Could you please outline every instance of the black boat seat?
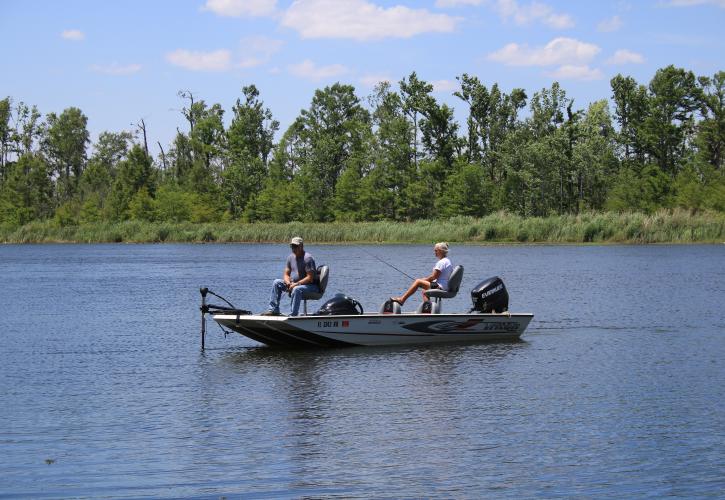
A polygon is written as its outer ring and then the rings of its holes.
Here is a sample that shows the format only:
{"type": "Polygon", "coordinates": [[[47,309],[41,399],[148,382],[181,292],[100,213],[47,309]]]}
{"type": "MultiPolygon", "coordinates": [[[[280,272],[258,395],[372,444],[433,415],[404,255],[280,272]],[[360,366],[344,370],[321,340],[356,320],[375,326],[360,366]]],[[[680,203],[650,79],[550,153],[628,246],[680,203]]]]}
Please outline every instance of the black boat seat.
{"type": "MultiPolygon", "coordinates": [[[[426,290],[423,294],[431,300],[431,314],[441,314],[442,299],[454,298],[459,291],[462,280],[464,268],[461,264],[454,267],[449,280],[448,290],[436,289],[426,290]]],[[[423,310],[425,302],[421,302],[421,303],[416,311],[419,314],[423,313],[423,310]]]]}
{"type": "Polygon", "coordinates": [[[391,300],[388,300],[382,304],[379,310],[379,314],[401,314],[401,307],[399,303],[391,300]]]}
{"type": "Polygon", "coordinates": [[[327,287],[329,275],[329,267],[326,265],[322,265],[317,268],[316,273],[318,281],[319,292],[304,292],[301,298],[303,302],[303,307],[304,315],[307,315],[307,300],[318,300],[322,298],[327,287]]]}

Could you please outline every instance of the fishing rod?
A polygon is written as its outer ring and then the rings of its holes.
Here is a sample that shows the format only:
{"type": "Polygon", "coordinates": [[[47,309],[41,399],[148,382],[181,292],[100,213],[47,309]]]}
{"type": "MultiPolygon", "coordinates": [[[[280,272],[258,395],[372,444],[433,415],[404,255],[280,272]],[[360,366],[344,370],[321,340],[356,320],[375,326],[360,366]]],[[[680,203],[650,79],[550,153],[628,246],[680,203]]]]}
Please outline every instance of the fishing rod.
{"type": "Polygon", "coordinates": [[[364,251],[379,261],[397,271],[412,280],[416,280],[414,278],[391,264],[387,262],[371,252],[367,251],[364,247],[363,250],[364,251]]]}

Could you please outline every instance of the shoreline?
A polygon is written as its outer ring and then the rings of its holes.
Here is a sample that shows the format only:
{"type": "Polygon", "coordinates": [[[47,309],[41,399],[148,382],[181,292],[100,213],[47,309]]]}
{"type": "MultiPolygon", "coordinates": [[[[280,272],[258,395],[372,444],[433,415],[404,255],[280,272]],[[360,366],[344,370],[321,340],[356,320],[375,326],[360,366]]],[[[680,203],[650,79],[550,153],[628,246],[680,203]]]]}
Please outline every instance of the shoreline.
{"type": "Polygon", "coordinates": [[[292,236],[301,235],[308,241],[318,244],[427,244],[442,240],[458,244],[493,245],[541,244],[720,244],[725,242],[725,212],[702,212],[693,214],[685,210],[662,210],[653,214],[633,213],[594,212],[572,215],[525,218],[502,212],[479,218],[461,216],[442,220],[423,220],[412,222],[343,222],[321,223],[312,222],[264,223],[222,222],[209,223],[128,221],[112,223],[97,223],[74,226],[61,226],[53,221],[32,222],[18,228],[0,228],[0,244],[83,243],[286,243],[292,236]]]}

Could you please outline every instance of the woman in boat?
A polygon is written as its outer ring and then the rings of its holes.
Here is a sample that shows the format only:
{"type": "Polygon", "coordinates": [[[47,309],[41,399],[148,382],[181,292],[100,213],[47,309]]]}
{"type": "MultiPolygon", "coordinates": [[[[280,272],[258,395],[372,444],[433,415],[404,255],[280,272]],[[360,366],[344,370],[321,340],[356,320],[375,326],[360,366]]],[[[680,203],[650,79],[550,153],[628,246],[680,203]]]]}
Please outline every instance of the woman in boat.
{"type": "MultiPolygon", "coordinates": [[[[431,289],[440,289],[447,290],[449,281],[453,268],[451,261],[447,257],[449,249],[448,243],[445,242],[435,243],[434,250],[435,254],[438,260],[429,276],[416,279],[405,293],[400,297],[391,297],[391,300],[398,303],[402,306],[409,297],[415,293],[417,289],[421,288],[425,291],[431,289]]],[[[429,300],[423,293],[423,301],[429,300]]]]}

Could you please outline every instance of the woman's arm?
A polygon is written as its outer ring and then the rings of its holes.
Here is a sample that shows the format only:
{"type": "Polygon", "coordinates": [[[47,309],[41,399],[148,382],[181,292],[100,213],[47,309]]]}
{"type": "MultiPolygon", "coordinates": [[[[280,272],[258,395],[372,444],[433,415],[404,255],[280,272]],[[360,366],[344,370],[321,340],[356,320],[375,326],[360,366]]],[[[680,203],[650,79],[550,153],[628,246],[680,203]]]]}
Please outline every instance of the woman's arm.
{"type": "Polygon", "coordinates": [[[433,269],[431,275],[425,278],[422,278],[426,281],[431,282],[437,280],[441,273],[439,269],[433,269]]]}

